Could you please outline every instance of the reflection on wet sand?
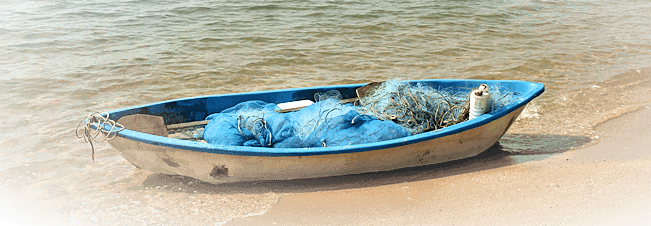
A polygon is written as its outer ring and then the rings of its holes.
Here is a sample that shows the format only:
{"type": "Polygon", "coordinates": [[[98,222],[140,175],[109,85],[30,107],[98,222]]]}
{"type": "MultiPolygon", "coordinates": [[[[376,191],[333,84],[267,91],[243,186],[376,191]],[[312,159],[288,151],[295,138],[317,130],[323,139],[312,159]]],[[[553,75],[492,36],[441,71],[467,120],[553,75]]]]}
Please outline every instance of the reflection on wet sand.
{"type": "Polygon", "coordinates": [[[577,149],[582,148],[593,143],[593,140],[586,136],[570,135],[542,135],[520,134],[505,134],[499,142],[502,150],[509,153],[509,157],[513,160],[515,164],[533,161],[540,161],[552,155],[558,154],[577,149]]]}

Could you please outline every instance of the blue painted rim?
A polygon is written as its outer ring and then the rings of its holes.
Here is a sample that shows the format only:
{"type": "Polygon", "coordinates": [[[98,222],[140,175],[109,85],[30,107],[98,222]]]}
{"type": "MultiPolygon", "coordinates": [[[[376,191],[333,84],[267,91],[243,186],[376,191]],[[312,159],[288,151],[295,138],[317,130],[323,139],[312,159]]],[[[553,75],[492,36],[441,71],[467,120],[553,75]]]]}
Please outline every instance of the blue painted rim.
{"type": "MultiPolygon", "coordinates": [[[[507,115],[512,112],[525,105],[544,92],[544,85],[540,83],[536,83],[524,81],[500,80],[417,80],[404,82],[422,82],[435,81],[448,82],[455,81],[488,83],[492,84],[509,83],[514,83],[520,86],[528,86],[525,92],[520,92],[521,96],[509,104],[503,107],[497,112],[493,112],[487,113],[475,119],[441,129],[411,136],[403,138],[379,142],[346,146],[311,148],[276,148],[233,146],[218,145],[164,137],[148,134],[126,129],[118,132],[117,136],[135,141],[163,147],[174,148],[207,153],[250,156],[266,156],[270,157],[279,156],[303,156],[337,154],[361,152],[390,148],[413,144],[461,132],[482,126],[507,115]]],[[[283,91],[294,91],[303,90],[307,88],[296,88],[290,89],[215,95],[192,97],[160,102],[146,105],[107,112],[112,115],[121,112],[140,108],[162,103],[167,103],[193,99],[205,98],[209,97],[211,98],[223,96],[268,93],[283,91]]],[[[362,86],[367,84],[354,84],[350,85],[308,87],[309,89],[322,88],[353,88],[362,86]]],[[[105,129],[111,129],[107,125],[105,129]]]]}

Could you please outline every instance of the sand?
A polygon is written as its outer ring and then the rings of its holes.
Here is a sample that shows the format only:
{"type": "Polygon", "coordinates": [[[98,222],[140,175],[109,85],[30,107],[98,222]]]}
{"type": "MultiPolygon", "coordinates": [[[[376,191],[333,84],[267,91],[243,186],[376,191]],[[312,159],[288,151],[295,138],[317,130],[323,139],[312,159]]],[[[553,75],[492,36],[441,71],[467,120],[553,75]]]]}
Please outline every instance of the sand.
{"type": "Polygon", "coordinates": [[[264,215],[233,220],[228,225],[390,225],[476,225],[484,224],[501,225],[647,225],[651,220],[651,152],[648,129],[650,125],[651,109],[646,108],[640,111],[632,113],[608,122],[598,128],[597,132],[603,140],[597,145],[549,157],[542,160],[504,166],[500,162],[509,157],[497,157],[498,165],[489,163],[500,154],[484,156],[460,162],[459,166],[448,165],[397,173],[408,182],[328,191],[294,193],[281,198],[279,202],[264,215]],[[413,177],[418,174],[428,174],[423,178],[413,177]]]}
{"type": "Polygon", "coordinates": [[[59,163],[78,166],[73,174],[47,163],[30,163],[2,170],[0,192],[0,225],[324,225],[649,225],[651,218],[651,137],[651,69],[639,69],[626,72],[598,83],[588,83],[572,91],[558,95],[544,94],[529,105],[499,143],[476,157],[440,164],[383,172],[299,180],[247,182],[215,185],[184,177],[159,174],[137,169],[106,144],[99,145],[97,162],[69,160],[59,163]],[[102,171],[107,177],[97,177],[93,171],[102,171]],[[106,161],[122,162],[113,166],[106,161]],[[78,179],[88,186],[75,184],[78,179]]]}
{"type": "Polygon", "coordinates": [[[257,184],[262,187],[271,187],[281,195],[280,199],[265,214],[235,219],[226,225],[600,225],[649,225],[651,221],[651,124],[649,70],[632,70],[614,79],[567,95],[575,99],[586,98],[584,105],[548,112],[545,117],[576,111],[577,119],[558,124],[567,130],[557,130],[555,135],[552,130],[535,131],[524,122],[512,129],[499,144],[476,157],[443,164],[378,173],[274,183],[270,182],[257,184]],[[612,107],[591,109],[601,102],[612,107]],[[593,116],[590,120],[584,120],[586,114],[593,116]],[[521,140],[528,140],[530,144],[522,144],[521,140]],[[521,141],[511,143],[509,139],[521,141]]]}

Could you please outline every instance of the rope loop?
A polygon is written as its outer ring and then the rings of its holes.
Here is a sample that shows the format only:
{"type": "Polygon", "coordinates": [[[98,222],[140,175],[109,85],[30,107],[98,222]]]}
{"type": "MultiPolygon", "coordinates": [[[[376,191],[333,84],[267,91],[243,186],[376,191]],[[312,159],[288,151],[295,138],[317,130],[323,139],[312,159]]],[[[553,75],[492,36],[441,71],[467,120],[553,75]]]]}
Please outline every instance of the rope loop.
{"type": "Polygon", "coordinates": [[[93,142],[101,142],[105,141],[110,140],[116,137],[118,132],[124,130],[124,126],[110,119],[109,118],[109,114],[105,112],[104,116],[98,112],[93,112],[84,117],[80,120],[76,129],[75,133],[78,138],[83,138],[85,143],[90,143],[93,162],[95,160],[94,155],[95,150],[93,142]],[[111,126],[109,130],[105,129],[105,125],[111,126]]]}

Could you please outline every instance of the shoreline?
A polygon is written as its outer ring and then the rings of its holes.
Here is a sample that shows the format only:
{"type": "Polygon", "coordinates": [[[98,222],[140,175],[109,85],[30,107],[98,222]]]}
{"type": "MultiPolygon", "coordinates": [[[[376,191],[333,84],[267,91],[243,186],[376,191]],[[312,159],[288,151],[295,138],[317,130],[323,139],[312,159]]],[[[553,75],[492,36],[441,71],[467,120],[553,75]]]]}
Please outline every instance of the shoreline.
{"type": "MultiPolygon", "coordinates": [[[[0,145],[0,225],[87,225],[91,226],[140,225],[203,226],[257,224],[295,225],[362,224],[442,224],[559,224],[638,223],[634,219],[648,220],[648,178],[648,135],[640,136],[651,99],[651,47],[649,33],[651,4],[643,1],[616,2],[608,1],[485,1],[398,2],[356,1],[299,2],[151,1],[90,1],[63,3],[56,1],[7,1],[0,9],[0,16],[7,22],[0,26],[0,70],[3,94],[0,145]],[[75,133],[82,117],[94,112],[108,112],[164,102],[224,94],[248,93],[388,81],[409,81],[431,79],[521,80],[545,84],[545,92],[528,103],[498,143],[474,157],[438,164],[372,173],[350,175],[349,162],[323,165],[349,174],[300,180],[255,181],[212,184],[188,177],[155,173],[138,168],[109,143],[97,140],[91,145],[75,133]],[[616,128],[612,121],[628,125],[616,128]]],[[[180,163],[176,170],[197,171],[197,163],[180,152],[140,157],[160,160],[176,154],[180,163]]],[[[180,116],[175,112],[166,112],[167,122],[180,116]]]]}
{"type": "Polygon", "coordinates": [[[590,111],[597,106],[611,102],[613,109],[583,120],[578,117],[571,118],[563,130],[534,131],[525,126],[538,123],[533,119],[524,118],[519,125],[511,129],[497,145],[476,157],[435,165],[386,172],[338,177],[325,180],[294,181],[275,191],[280,193],[279,202],[262,214],[232,220],[225,225],[394,225],[398,224],[419,225],[477,225],[487,223],[505,225],[542,224],[567,225],[583,224],[598,225],[610,225],[615,224],[640,225],[651,220],[651,157],[650,138],[651,116],[651,83],[648,78],[651,74],[649,69],[629,71],[611,80],[564,95],[586,104],[578,109],[553,109],[538,116],[544,120],[573,111],[590,111]],[[596,93],[608,93],[599,100],[595,100],[596,93]]]}
{"type": "Polygon", "coordinates": [[[82,224],[87,225],[267,225],[354,225],[361,224],[382,225],[483,224],[496,222],[500,224],[598,224],[627,222],[633,224],[642,224],[638,219],[651,221],[650,202],[651,190],[643,185],[650,184],[651,153],[645,146],[649,136],[647,119],[651,113],[651,69],[628,70],[605,81],[592,84],[554,97],[552,101],[532,102],[497,144],[477,156],[445,163],[382,172],[288,181],[262,181],[215,185],[184,177],[156,174],[135,168],[106,143],[97,147],[104,159],[96,163],[70,160],[66,162],[88,167],[115,167],[109,176],[99,178],[84,170],[79,172],[87,186],[75,188],[66,183],[77,179],[49,163],[30,163],[3,170],[3,175],[12,175],[2,188],[0,216],[11,216],[13,225],[47,224],[52,225],[82,224]]]}
{"type": "MultiPolygon", "coordinates": [[[[419,225],[476,225],[488,223],[503,225],[542,224],[567,225],[585,224],[594,225],[610,225],[624,223],[628,225],[642,225],[646,222],[651,222],[651,188],[645,185],[651,184],[651,149],[643,147],[642,142],[627,145],[628,156],[614,156],[616,150],[610,145],[621,145],[616,135],[593,146],[526,163],[480,169],[484,160],[491,161],[490,157],[480,157],[474,164],[435,169],[440,176],[432,179],[369,187],[307,193],[295,193],[282,195],[278,204],[262,215],[236,219],[226,225],[304,225],[308,224],[327,225],[394,225],[398,224],[419,225]]],[[[604,125],[610,127],[623,121],[651,116],[651,108],[624,115],[604,125]]],[[[599,134],[609,136],[614,134],[602,133],[599,128],[599,134]]],[[[651,125],[647,123],[639,128],[651,125]]]]}

